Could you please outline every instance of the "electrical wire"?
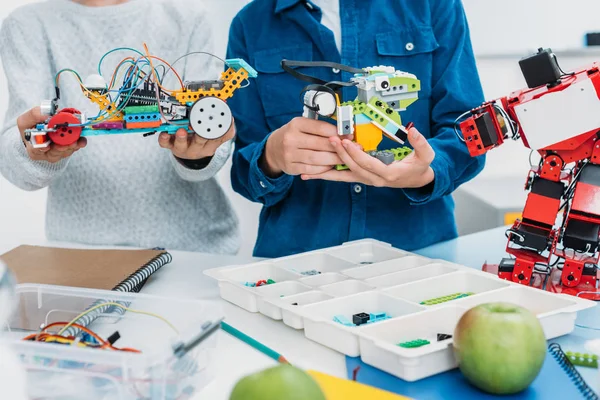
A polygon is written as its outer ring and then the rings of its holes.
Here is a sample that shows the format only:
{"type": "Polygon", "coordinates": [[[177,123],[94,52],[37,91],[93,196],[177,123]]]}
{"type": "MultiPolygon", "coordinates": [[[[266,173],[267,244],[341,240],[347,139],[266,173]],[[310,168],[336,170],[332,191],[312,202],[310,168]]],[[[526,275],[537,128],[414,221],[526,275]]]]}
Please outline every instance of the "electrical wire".
{"type": "Polygon", "coordinates": [[[164,73],[163,78],[164,79],[168,73],[172,70],[175,72],[173,68],[174,65],[182,59],[183,59],[191,55],[202,54],[210,56],[217,59],[223,63],[225,65],[227,64],[225,60],[216,55],[209,52],[199,51],[193,51],[195,52],[190,52],[183,55],[178,58],[173,62],[171,64],[169,69],[164,73]]]}
{"type": "Polygon", "coordinates": [[[457,126],[458,128],[459,122],[462,119],[473,112],[470,111],[466,111],[468,112],[465,112],[458,117],[456,119],[454,123],[454,131],[459,140],[464,143],[466,141],[458,131],[457,126]]]}
{"type": "Polygon", "coordinates": [[[132,348],[116,348],[109,342],[101,338],[99,335],[87,328],[77,324],[65,322],[55,322],[44,327],[41,332],[40,332],[26,336],[23,340],[25,341],[48,342],[56,342],[64,344],[71,344],[75,345],[80,343],[87,347],[103,349],[107,348],[112,350],[130,352],[140,353],[140,351],[132,348]],[[93,337],[100,345],[79,340],[73,337],[64,337],[59,334],[55,335],[46,332],[49,328],[57,326],[67,326],[69,325],[77,328],[93,337]]]}
{"type": "Polygon", "coordinates": [[[154,317],[161,320],[167,324],[172,329],[177,333],[179,333],[176,327],[170,322],[165,318],[157,314],[149,312],[131,309],[118,303],[114,302],[105,302],[107,303],[102,303],[88,309],[77,316],[70,322],[59,331],[57,335],[60,335],[66,331],[69,327],[77,325],[74,322],[82,317],[95,310],[102,307],[107,306],[114,306],[133,313],[145,315],[154,317]]]}
{"type": "MultiPolygon", "coordinates": [[[[166,90],[158,81],[157,75],[152,63],[153,58],[158,60],[171,67],[169,63],[158,57],[152,56],[149,51],[148,47],[146,43],[143,44],[146,53],[145,57],[147,58],[149,62],[156,80],[157,80],[157,84],[163,91],[168,92],[174,92],[178,90],[166,90]]],[[[181,78],[178,73],[174,70],[173,71],[174,75],[175,74],[179,81],[181,86],[181,90],[185,90],[185,87],[181,78]]]]}
{"type": "Polygon", "coordinates": [[[105,53],[101,58],[98,64],[98,74],[102,76],[101,67],[104,60],[107,56],[115,52],[120,51],[131,51],[136,53],[140,55],[140,56],[144,56],[144,54],[138,50],[128,47],[120,47],[111,50],[105,53]]]}

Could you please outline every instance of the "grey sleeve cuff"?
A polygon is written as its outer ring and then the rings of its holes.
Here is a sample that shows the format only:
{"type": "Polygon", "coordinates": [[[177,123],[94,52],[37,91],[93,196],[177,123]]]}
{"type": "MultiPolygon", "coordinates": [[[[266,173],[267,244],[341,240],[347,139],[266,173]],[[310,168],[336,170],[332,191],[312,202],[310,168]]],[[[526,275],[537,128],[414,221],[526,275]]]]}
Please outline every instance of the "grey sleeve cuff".
{"type": "Polygon", "coordinates": [[[0,170],[5,178],[16,186],[24,190],[37,190],[48,186],[54,178],[62,173],[66,168],[69,162],[69,158],[60,161],[56,163],[52,163],[45,161],[34,161],[30,159],[17,127],[16,126],[7,129],[2,135],[0,142],[0,170]]]}
{"type": "Polygon", "coordinates": [[[205,181],[215,176],[225,164],[231,154],[233,145],[233,140],[229,140],[218,147],[213,157],[205,168],[197,170],[188,168],[181,163],[171,154],[170,158],[173,166],[178,175],[184,180],[194,182],[205,181]]]}

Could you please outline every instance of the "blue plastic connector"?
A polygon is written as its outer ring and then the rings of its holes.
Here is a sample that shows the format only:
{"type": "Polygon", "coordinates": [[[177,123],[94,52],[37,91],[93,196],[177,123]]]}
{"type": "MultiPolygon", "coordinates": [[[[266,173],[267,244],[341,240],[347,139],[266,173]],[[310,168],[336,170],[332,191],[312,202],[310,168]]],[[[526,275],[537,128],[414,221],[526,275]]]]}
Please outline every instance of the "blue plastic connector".
{"type": "Polygon", "coordinates": [[[255,69],[250,66],[247,62],[242,59],[227,59],[225,62],[228,67],[232,68],[236,71],[242,68],[247,71],[249,79],[250,78],[256,78],[258,74],[257,73],[255,69]]]}

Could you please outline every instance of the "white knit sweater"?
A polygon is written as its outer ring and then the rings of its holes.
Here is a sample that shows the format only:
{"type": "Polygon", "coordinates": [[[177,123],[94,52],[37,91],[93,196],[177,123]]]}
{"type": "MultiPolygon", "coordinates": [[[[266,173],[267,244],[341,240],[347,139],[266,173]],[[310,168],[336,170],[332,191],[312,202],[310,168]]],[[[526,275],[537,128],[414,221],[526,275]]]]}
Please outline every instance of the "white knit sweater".
{"type": "MultiPolygon", "coordinates": [[[[122,245],[220,253],[236,253],[239,247],[238,223],[228,200],[214,177],[231,153],[231,141],[222,145],[208,166],[202,170],[190,170],[178,163],[169,151],[159,147],[157,136],[124,135],[88,138],[88,146],[67,159],[55,164],[30,161],[16,127],[16,118],[23,112],[54,96],[54,74],[62,68],[74,68],[83,78],[96,72],[99,58],[114,47],[132,47],[140,50],[145,42],[153,54],[170,62],[190,51],[212,51],[209,23],[200,1],[188,0],[133,0],[118,6],[88,7],[66,0],[50,0],[20,8],[5,20],[0,31],[0,54],[7,77],[10,96],[5,125],[0,132],[0,171],[5,178],[24,190],[35,190],[48,187],[46,233],[49,239],[93,244],[122,245]]],[[[174,66],[189,80],[216,78],[222,65],[215,63],[207,56],[194,55],[174,66]]],[[[78,108],[87,115],[96,115],[99,109],[83,96],[74,78],[65,74],[61,78],[61,106],[78,108]]],[[[108,56],[103,63],[103,76],[109,76],[121,59],[132,54],[121,52],[108,56]]],[[[168,88],[175,87],[172,81],[164,84],[168,88]]]]}

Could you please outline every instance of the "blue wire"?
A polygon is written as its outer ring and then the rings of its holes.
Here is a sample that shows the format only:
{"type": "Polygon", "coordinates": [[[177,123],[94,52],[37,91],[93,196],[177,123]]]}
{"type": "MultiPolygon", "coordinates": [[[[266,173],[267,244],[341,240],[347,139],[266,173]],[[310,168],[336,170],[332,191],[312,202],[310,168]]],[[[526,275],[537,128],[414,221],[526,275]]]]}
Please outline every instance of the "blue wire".
{"type": "Polygon", "coordinates": [[[102,76],[101,67],[103,61],[106,57],[114,52],[119,51],[126,51],[124,50],[132,51],[140,55],[140,56],[144,56],[144,54],[137,50],[129,47],[120,47],[111,50],[104,54],[100,60],[98,64],[98,73],[102,76]]]}

